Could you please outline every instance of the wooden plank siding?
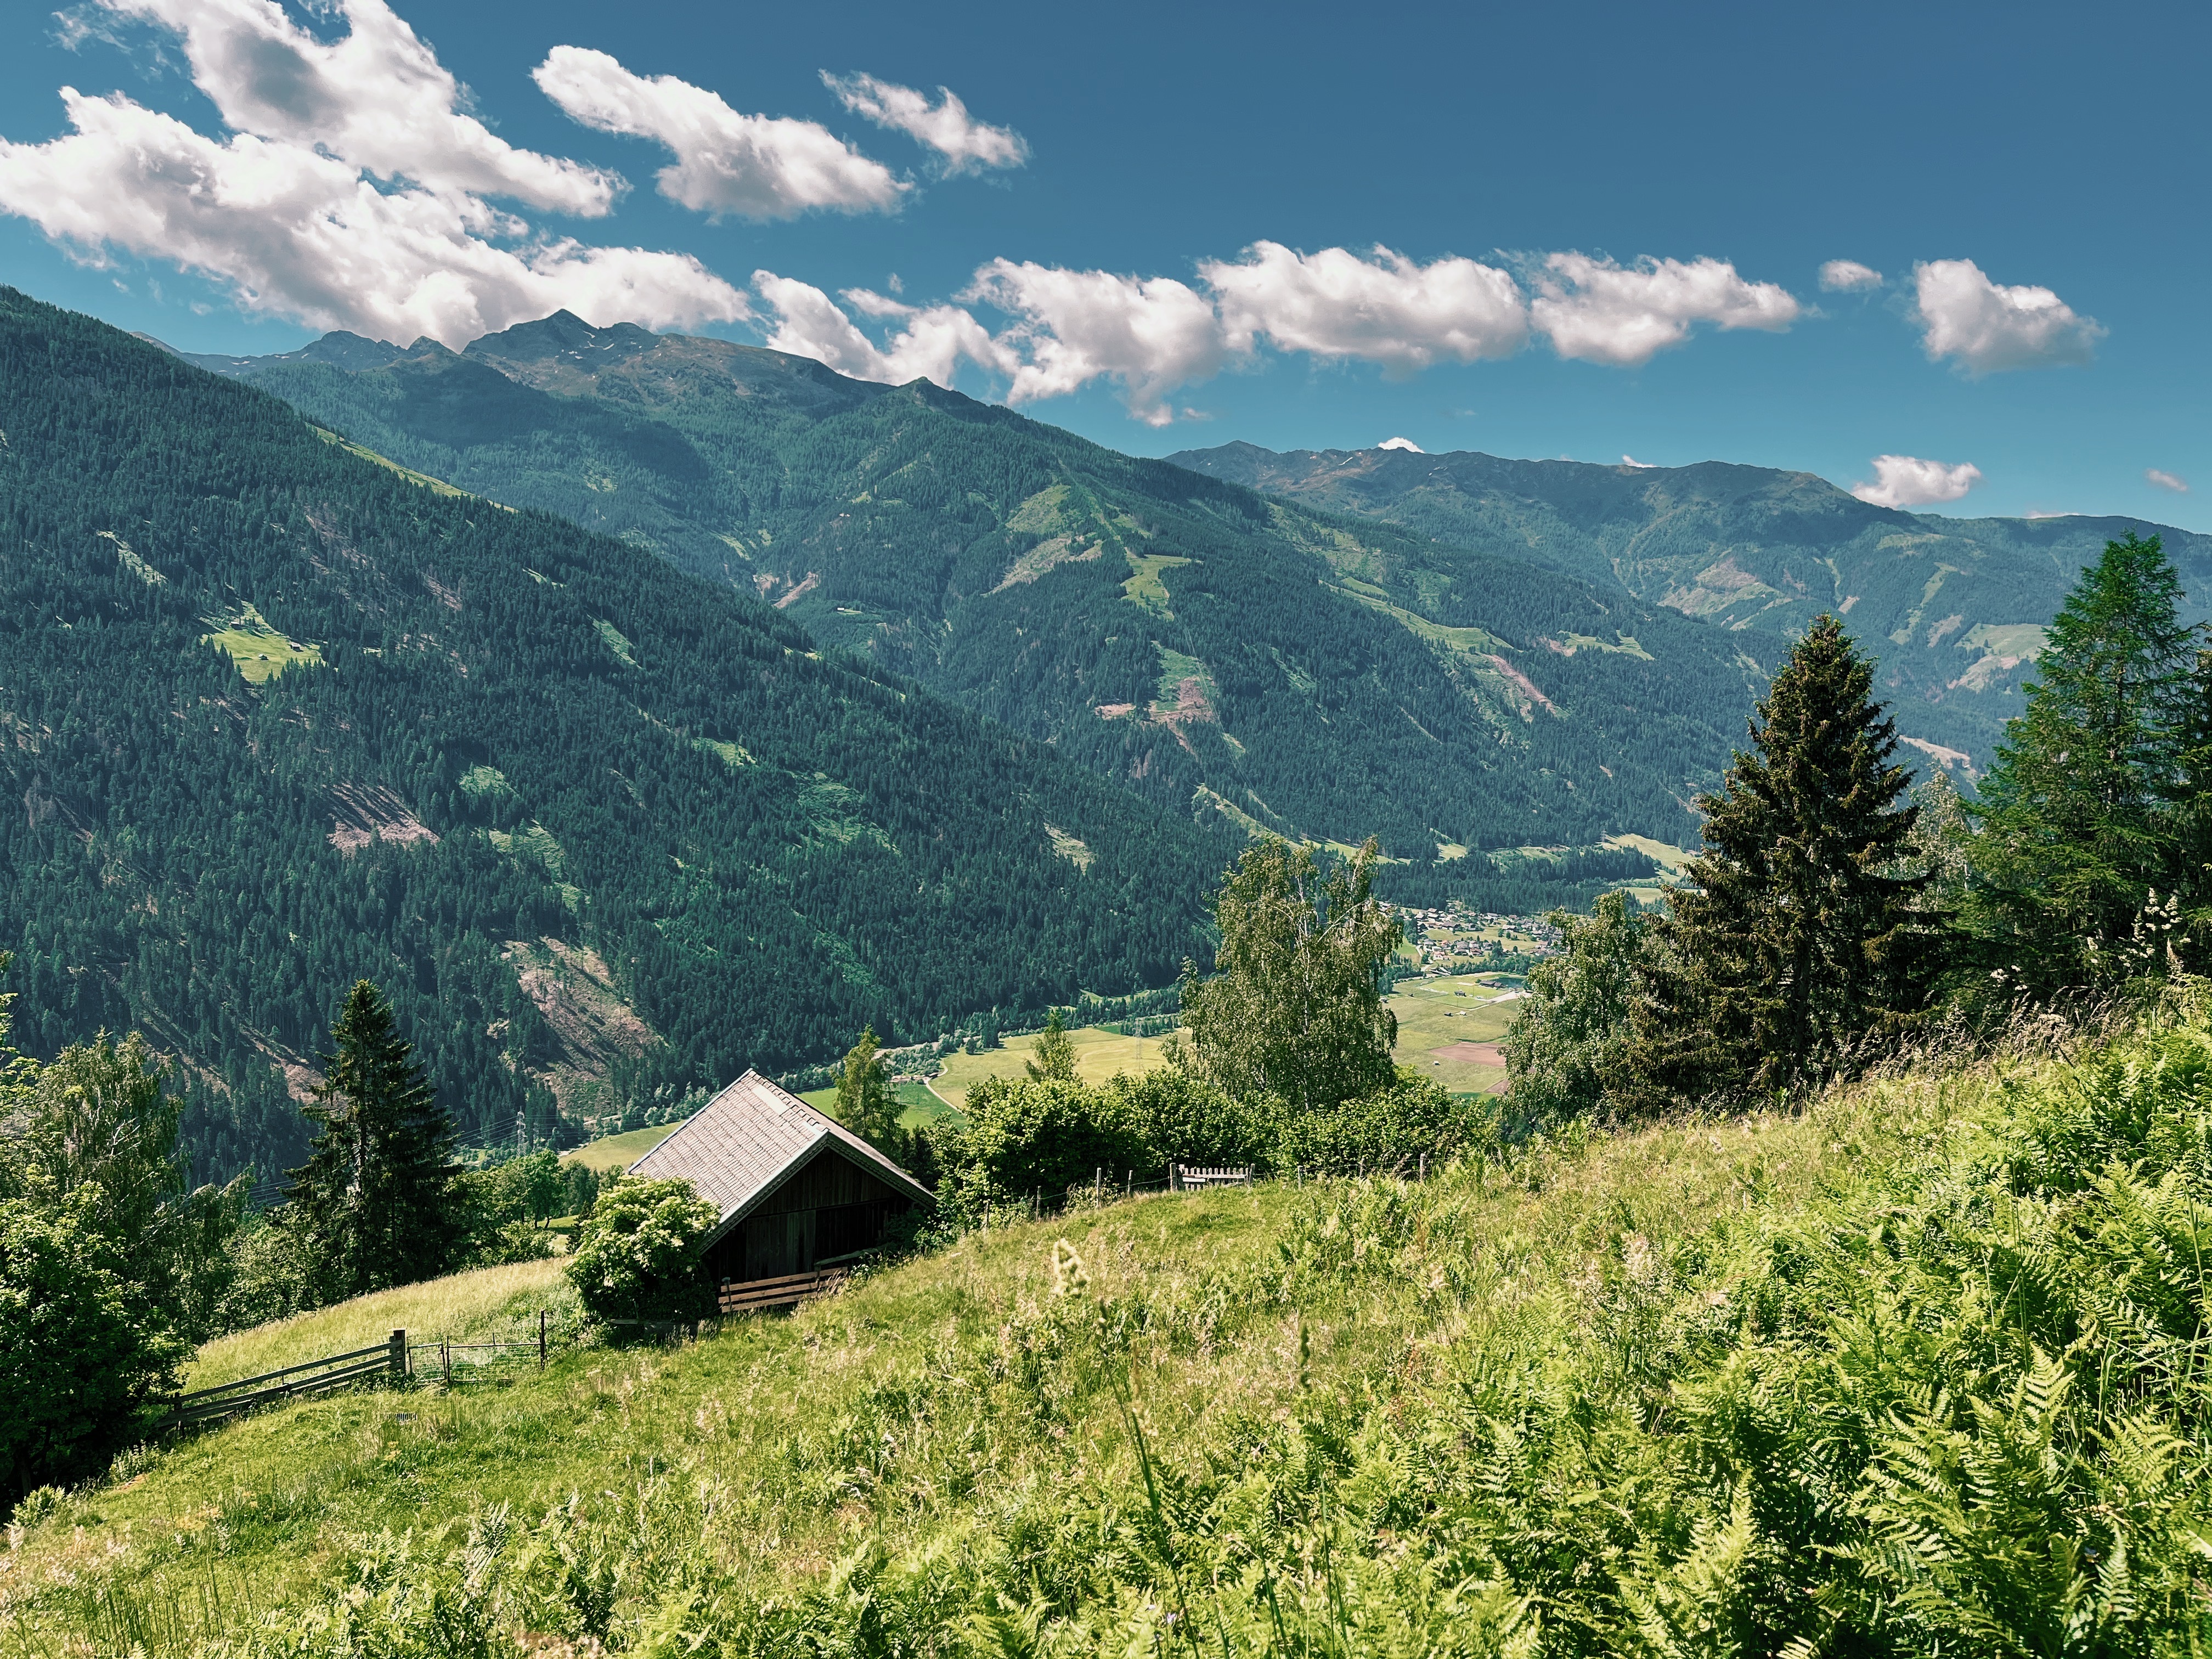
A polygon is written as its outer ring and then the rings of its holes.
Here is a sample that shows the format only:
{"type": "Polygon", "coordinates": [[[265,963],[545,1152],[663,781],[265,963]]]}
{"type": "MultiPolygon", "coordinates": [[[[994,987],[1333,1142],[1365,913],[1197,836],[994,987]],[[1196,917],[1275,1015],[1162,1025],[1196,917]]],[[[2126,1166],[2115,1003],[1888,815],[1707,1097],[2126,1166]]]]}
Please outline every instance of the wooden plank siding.
{"type": "Polygon", "coordinates": [[[714,1282],[722,1285],[808,1273],[821,1261],[841,1257],[872,1246],[880,1240],[886,1219],[909,1208],[908,1196],[843,1157],[831,1142],[817,1147],[808,1161],[705,1254],[705,1262],[714,1282]]]}

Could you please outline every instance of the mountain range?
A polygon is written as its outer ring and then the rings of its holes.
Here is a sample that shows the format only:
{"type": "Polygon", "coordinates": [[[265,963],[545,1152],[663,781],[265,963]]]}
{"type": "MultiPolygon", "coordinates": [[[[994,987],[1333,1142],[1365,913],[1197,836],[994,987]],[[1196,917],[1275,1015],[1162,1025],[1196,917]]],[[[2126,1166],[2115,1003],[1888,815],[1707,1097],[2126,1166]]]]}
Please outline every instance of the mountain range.
{"type": "Polygon", "coordinates": [[[804,359],[722,341],[591,326],[566,313],[478,340],[459,355],[426,342],[406,350],[337,335],[283,358],[195,360],[281,395],[313,419],[397,463],[501,502],[554,511],[774,605],[829,648],[845,648],[1053,746],[1167,809],[1200,819],[1344,844],[1378,835],[1407,890],[1486,877],[1487,861],[1457,862],[1464,849],[1594,846],[1614,833],[1693,837],[1691,798],[1717,780],[1751,701],[1787,645],[1774,629],[1723,630],[1577,574],[1280,501],[1160,461],[1133,459],[921,381],[899,388],[848,380],[804,359]]]}
{"type": "MultiPolygon", "coordinates": [[[[1264,830],[1337,846],[1379,836],[1391,896],[1537,910],[1650,868],[1620,836],[1695,842],[1694,794],[1716,781],[1792,633],[1832,608],[1876,652],[1902,727],[1930,762],[1979,770],[2075,572],[2130,520],[1967,520],[1875,508],[1810,476],[1719,465],[1657,470],[1382,451],[1274,453],[1240,445],[1141,460],[927,384],[877,386],[765,349],[551,317],[452,350],[331,336],[280,357],[196,359],[0,289],[1,772],[22,812],[0,816],[0,927],[23,1046],[42,1054],[103,1027],[145,1029],[180,1067],[195,1163],[206,1173],[295,1158],[321,1030],[354,976],[385,983],[471,1140],[556,1138],[602,1111],[833,1055],[866,1023],[889,1041],[931,1037],[973,1014],[1157,987],[1208,950],[1203,899],[1238,845],[1264,830]]],[[[2194,593],[2212,573],[2212,538],[2161,530],[2194,593]]]]}
{"type": "Polygon", "coordinates": [[[1908,740],[1930,757],[1976,773],[1988,767],[2005,721],[2018,713],[2043,630],[2081,570],[2111,540],[2130,532],[2160,535],[2188,589],[2190,621],[2212,619],[2212,538],[2131,519],[2070,515],[2027,520],[1918,514],[1872,505],[1811,474],[1713,462],[1677,468],[1500,459],[1476,453],[1429,454],[1401,448],[1276,452],[1237,443],[1170,456],[1175,464],[1328,513],[1402,526],[1441,549],[1516,558],[1578,579],[1604,594],[1667,608],[1730,630],[1799,632],[1822,611],[1839,615],[1881,662],[1880,685],[1908,740]]]}
{"type": "Polygon", "coordinates": [[[1054,750],[816,640],[760,599],[548,514],[499,506],[364,453],[260,390],[201,370],[103,325],[0,289],[0,932],[21,1045],[42,1055],[100,1030],[142,1029],[177,1066],[193,1160],[203,1174],[297,1164],[324,1031],[355,978],[382,983],[470,1141],[545,1143],[598,1110],[834,1055],[869,1023],[887,1041],[934,1037],[971,1012],[1163,985],[1187,957],[1209,957],[1201,898],[1242,836],[1158,808],[1054,750]]]}

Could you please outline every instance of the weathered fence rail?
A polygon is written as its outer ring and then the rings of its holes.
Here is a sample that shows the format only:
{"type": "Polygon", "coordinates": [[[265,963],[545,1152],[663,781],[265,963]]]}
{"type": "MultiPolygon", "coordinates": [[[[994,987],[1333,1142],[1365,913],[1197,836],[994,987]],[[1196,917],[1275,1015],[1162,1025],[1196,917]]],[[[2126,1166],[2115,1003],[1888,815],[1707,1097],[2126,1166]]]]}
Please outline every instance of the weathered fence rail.
{"type": "Polygon", "coordinates": [[[228,1419],[263,1405],[343,1387],[383,1375],[404,1377],[408,1370],[405,1332],[396,1329],[386,1341],[343,1353],[326,1357],[178,1396],[161,1425],[165,1431],[204,1425],[228,1419]]]}
{"type": "Polygon", "coordinates": [[[795,1305],[801,1301],[835,1288],[847,1275],[847,1268],[835,1266],[799,1273],[755,1280],[726,1282],[719,1288],[718,1310],[724,1315],[748,1314],[795,1305]]]}

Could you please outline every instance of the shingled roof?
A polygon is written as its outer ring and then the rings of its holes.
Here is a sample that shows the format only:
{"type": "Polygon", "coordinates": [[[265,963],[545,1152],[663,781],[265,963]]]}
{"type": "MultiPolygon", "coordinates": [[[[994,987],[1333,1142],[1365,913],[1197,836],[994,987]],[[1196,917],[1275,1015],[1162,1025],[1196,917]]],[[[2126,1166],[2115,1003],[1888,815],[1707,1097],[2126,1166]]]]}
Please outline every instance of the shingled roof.
{"type": "Polygon", "coordinates": [[[684,1178],[721,1212],[718,1224],[701,1243],[703,1249],[724,1236],[807,1164],[823,1144],[889,1185],[924,1203],[933,1201],[930,1191],[866,1141],[758,1073],[749,1070],[629,1168],[629,1173],[657,1179],[684,1178]]]}

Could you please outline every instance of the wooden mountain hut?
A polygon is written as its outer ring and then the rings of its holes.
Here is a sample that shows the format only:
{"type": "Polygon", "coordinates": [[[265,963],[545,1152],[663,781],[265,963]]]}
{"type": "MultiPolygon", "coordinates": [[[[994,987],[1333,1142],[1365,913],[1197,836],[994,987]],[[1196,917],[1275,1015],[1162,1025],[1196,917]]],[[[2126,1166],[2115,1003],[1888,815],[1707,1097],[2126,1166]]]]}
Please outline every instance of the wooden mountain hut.
{"type": "Polygon", "coordinates": [[[881,1242],[890,1218],[934,1202],[929,1190],[872,1146],[758,1073],[748,1071],[629,1169],[630,1174],[652,1178],[684,1178],[720,1210],[720,1220],[702,1242],[702,1254],[726,1312],[793,1302],[838,1277],[840,1267],[881,1242]]]}

